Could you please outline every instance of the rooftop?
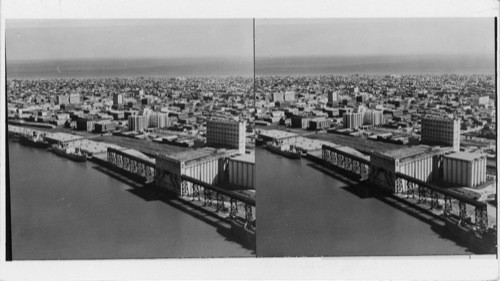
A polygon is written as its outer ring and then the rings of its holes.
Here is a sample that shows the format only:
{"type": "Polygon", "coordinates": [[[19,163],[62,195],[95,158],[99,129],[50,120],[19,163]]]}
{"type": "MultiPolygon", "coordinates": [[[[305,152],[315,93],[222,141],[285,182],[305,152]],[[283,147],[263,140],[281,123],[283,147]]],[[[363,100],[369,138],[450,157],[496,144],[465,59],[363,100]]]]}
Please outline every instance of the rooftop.
{"type": "Polygon", "coordinates": [[[74,135],[70,134],[55,132],[57,133],[51,133],[46,135],[45,138],[46,138],[59,141],[69,141],[83,139],[83,137],[81,136],[74,135]]]}
{"type": "Polygon", "coordinates": [[[206,160],[209,160],[215,158],[219,158],[229,154],[232,154],[236,151],[234,150],[219,149],[204,147],[206,148],[194,149],[182,152],[178,152],[167,156],[172,158],[184,163],[185,165],[189,165],[206,160]]]}
{"type": "Polygon", "coordinates": [[[402,163],[423,157],[427,157],[435,155],[441,153],[445,152],[448,148],[437,148],[421,145],[417,146],[411,146],[399,149],[392,150],[388,150],[378,153],[374,153],[376,154],[391,158],[395,160],[399,160],[400,163],[402,163]]]}
{"type": "Polygon", "coordinates": [[[485,156],[484,154],[477,153],[459,152],[455,152],[444,157],[449,158],[467,161],[473,161],[477,159],[479,159],[485,156]]]}
{"type": "Polygon", "coordinates": [[[238,155],[231,158],[231,159],[239,161],[251,163],[255,163],[255,153],[246,154],[246,153],[242,155],[238,155]]]}
{"type": "Polygon", "coordinates": [[[260,135],[270,138],[275,138],[279,139],[282,138],[298,136],[297,134],[293,133],[291,133],[279,130],[274,130],[262,130],[260,133],[260,135]]]}

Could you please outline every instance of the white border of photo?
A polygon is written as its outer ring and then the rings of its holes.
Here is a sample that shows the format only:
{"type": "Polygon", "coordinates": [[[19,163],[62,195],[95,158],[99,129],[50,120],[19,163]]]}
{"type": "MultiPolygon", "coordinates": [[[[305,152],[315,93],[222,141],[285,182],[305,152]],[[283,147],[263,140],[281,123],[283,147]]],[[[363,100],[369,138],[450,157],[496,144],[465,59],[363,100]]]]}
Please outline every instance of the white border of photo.
{"type": "MultiPolygon", "coordinates": [[[[444,256],[398,257],[288,258],[182,259],[132,260],[56,261],[5,261],[5,164],[5,114],[0,114],[0,211],[0,280],[94,280],[209,279],[242,279],[246,280],[263,279],[363,279],[378,280],[382,279],[487,280],[498,279],[498,259],[494,256],[444,256]]],[[[396,17],[494,17],[499,15],[499,2],[495,0],[347,0],[340,1],[328,0],[165,0],[86,0],[2,0],[1,5],[1,74],[5,74],[5,19],[67,19],[158,18],[373,18],[396,17]]],[[[1,80],[0,113],[5,107],[5,78],[1,80]]]]}

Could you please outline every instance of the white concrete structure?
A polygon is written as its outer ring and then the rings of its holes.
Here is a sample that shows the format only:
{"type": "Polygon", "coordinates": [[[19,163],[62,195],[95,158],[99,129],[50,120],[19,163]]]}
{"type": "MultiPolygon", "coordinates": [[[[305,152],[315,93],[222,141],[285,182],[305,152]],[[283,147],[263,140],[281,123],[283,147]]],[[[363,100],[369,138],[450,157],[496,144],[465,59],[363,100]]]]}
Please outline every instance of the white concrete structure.
{"type": "MultiPolygon", "coordinates": [[[[375,184],[387,189],[394,190],[396,186],[395,173],[398,172],[426,182],[429,182],[438,176],[438,162],[437,155],[443,152],[440,150],[433,150],[425,146],[414,146],[416,147],[411,147],[393,150],[389,150],[382,153],[374,152],[370,155],[370,181],[375,184]]],[[[402,188],[406,190],[407,183],[403,181],[402,184],[402,188]]]]}
{"type": "Polygon", "coordinates": [[[486,181],[486,167],[487,163],[486,155],[476,153],[457,152],[445,156],[443,162],[443,176],[445,181],[465,187],[476,187],[486,181]]]}
{"type": "Polygon", "coordinates": [[[236,153],[236,150],[218,151],[214,149],[205,148],[168,155],[157,155],[156,162],[155,182],[159,187],[173,192],[178,195],[187,196],[193,193],[193,184],[185,181],[181,181],[180,176],[183,175],[191,177],[212,185],[216,185],[225,182],[224,170],[227,169],[227,157],[236,153]]]}
{"type": "Polygon", "coordinates": [[[368,110],[364,113],[363,120],[363,125],[379,125],[383,123],[383,111],[375,110],[368,110]]]}
{"type": "Polygon", "coordinates": [[[149,116],[129,116],[128,118],[129,130],[132,131],[143,132],[149,125],[149,116]]]}
{"type": "Polygon", "coordinates": [[[422,119],[421,130],[421,143],[431,145],[442,145],[454,147],[453,148],[454,151],[459,151],[460,147],[460,119],[453,119],[441,117],[425,117],[422,119]]]}
{"type": "Polygon", "coordinates": [[[255,189],[255,154],[247,154],[229,158],[228,165],[229,176],[228,183],[232,186],[236,188],[242,189],[255,189]]]}
{"type": "Polygon", "coordinates": [[[123,94],[122,94],[117,93],[113,94],[113,105],[118,105],[123,104],[123,94]]]}
{"type": "Polygon", "coordinates": [[[70,94],[69,97],[69,103],[72,104],[76,104],[80,103],[80,94],[70,94]]]}
{"type": "Polygon", "coordinates": [[[282,101],[284,101],[284,93],[280,92],[275,92],[277,93],[273,93],[273,102],[282,101]]]}
{"type": "Polygon", "coordinates": [[[293,91],[286,91],[284,94],[284,101],[291,101],[295,100],[295,92],[293,91]]]}
{"type": "Polygon", "coordinates": [[[161,113],[155,112],[151,114],[149,118],[149,127],[160,128],[166,128],[168,125],[168,114],[166,113],[161,113]]]}
{"type": "Polygon", "coordinates": [[[332,106],[333,102],[337,102],[338,100],[338,92],[334,91],[336,92],[329,92],[327,95],[328,99],[328,103],[326,103],[330,106],[332,106]]]}
{"type": "Polygon", "coordinates": [[[344,128],[355,129],[356,129],[360,126],[363,125],[363,120],[364,112],[360,112],[356,113],[345,113],[343,116],[344,128]]]}
{"type": "Polygon", "coordinates": [[[232,148],[237,149],[240,154],[245,154],[246,121],[241,121],[221,119],[213,119],[207,121],[207,146],[216,147],[232,148]]]}
{"type": "Polygon", "coordinates": [[[473,98],[473,104],[477,106],[486,105],[488,105],[489,101],[489,96],[478,96],[473,98]]]}

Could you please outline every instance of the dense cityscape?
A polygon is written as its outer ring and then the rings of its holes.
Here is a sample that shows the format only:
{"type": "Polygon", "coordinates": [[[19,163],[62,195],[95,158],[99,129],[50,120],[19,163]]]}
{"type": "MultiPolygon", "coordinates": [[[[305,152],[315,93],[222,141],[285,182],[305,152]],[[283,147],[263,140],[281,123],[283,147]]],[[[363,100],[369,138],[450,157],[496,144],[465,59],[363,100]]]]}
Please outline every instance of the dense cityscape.
{"type": "Polygon", "coordinates": [[[357,180],[368,181],[370,186],[379,187],[385,192],[400,199],[413,208],[428,210],[434,215],[445,218],[449,233],[453,233],[458,240],[480,248],[479,252],[494,252],[496,241],[496,175],[496,102],[494,77],[485,75],[347,75],[343,76],[319,76],[257,77],[256,126],[258,134],[257,143],[263,144],[272,152],[293,159],[306,158],[357,180]],[[465,201],[475,207],[476,213],[474,220],[470,208],[465,207],[465,201]],[[474,239],[480,231],[484,240],[474,239]]]}
{"type": "Polygon", "coordinates": [[[255,157],[253,149],[252,110],[253,99],[251,79],[238,77],[218,78],[179,78],[167,79],[151,78],[121,79],[98,79],[8,80],[8,104],[9,134],[23,144],[39,147],[47,147],[58,155],[79,162],[89,160],[111,169],[119,174],[150,186],[154,190],[178,198],[188,205],[230,224],[235,238],[251,248],[255,248],[255,190],[254,175],[255,157]]]}
{"type": "Polygon", "coordinates": [[[12,209],[11,252],[16,260],[59,259],[337,256],[440,255],[494,254],[497,250],[497,90],[491,62],[491,46],[481,43],[491,37],[491,20],[431,19],[322,19],[308,21],[294,20],[134,20],[14,21],[8,29],[9,55],[7,64],[6,105],[10,204],[12,209]],[[449,30],[472,33],[478,38],[460,44],[463,38],[449,30]],[[112,44],[126,44],[127,48],[108,49],[112,44]]]}

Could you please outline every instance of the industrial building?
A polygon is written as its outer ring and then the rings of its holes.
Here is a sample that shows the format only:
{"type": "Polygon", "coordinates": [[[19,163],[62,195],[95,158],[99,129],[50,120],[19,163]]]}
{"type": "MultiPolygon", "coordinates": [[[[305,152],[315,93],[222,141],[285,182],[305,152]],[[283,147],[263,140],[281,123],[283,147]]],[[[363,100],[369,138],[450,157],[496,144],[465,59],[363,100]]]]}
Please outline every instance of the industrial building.
{"type": "Polygon", "coordinates": [[[246,121],[242,121],[223,119],[212,119],[207,121],[207,146],[214,147],[220,147],[233,149],[237,149],[240,154],[245,154],[246,121]]]}
{"type": "Polygon", "coordinates": [[[486,181],[486,161],[487,163],[486,155],[476,153],[456,152],[451,154],[444,156],[443,165],[443,177],[446,182],[459,185],[462,187],[476,187],[486,181]]]}
{"type": "Polygon", "coordinates": [[[85,139],[81,136],[73,135],[72,134],[58,133],[49,133],[51,134],[46,134],[44,138],[49,144],[50,145],[56,144],[60,145],[65,146],[70,144],[85,139]]]}
{"type": "Polygon", "coordinates": [[[228,184],[232,187],[236,189],[255,189],[255,154],[246,154],[242,155],[239,155],[228,159],[228,184]]]}
{"type": "Polygon", "coordinates": [[[237,150],[218,150],[211,148],[204,148],[167,155],[157,154],[156,159],[155,182],[158,187],[172,192],[178,195],[185,196],[192,194],[193,190],[193,183],[183,182],[179,176],[183,175],[191,177],[212,185],[221,184],[227,181],[226,173],[228,162],[227,158],[236,154],[237,150]]]}
{"type": "MultiPolygon", "coordinates": [[[[434,149],[427,146],[416,146],[382,152],[372,152],[370,156],[370,171],[369,180],[374,184],[388,190],[394,191],[396,186],[396,180],[395,173],[401,173],[425,182],[430,182],[439,177],[440,162],[439,155],[443,154],[448,150],[434,149]]],[[[403,182],[403,189],[406,189],[406,183],[403,182]]]]}
{"type": "Polygon", "coordinates": [[[440,117],[426,117],[422,118],[421,131],[421,143],[431,145],[441,145],[454,147],[453,148],[454,151],[459,151],[460,147],[460,119],[455,119],[440,117]]]}
{"type": "Polygon", "coordinates": [[[356,113],[345,113],[343,116],[343,120],[344,128],[352,129],[354,130],[358,128],[363,125],[363,117],[364,113],[363,112],[360,112],[356,113]]]}
{"type": "Polygon", "coordinates": [[[299,137],[299,135],[294,133],[291,133],[279,130],[273,130],[275,129],[271,130],[261,130],[259,134],[259,137],[265,142],[271,141],[272,142],[282,142],[293,139],[299,137]]]}

